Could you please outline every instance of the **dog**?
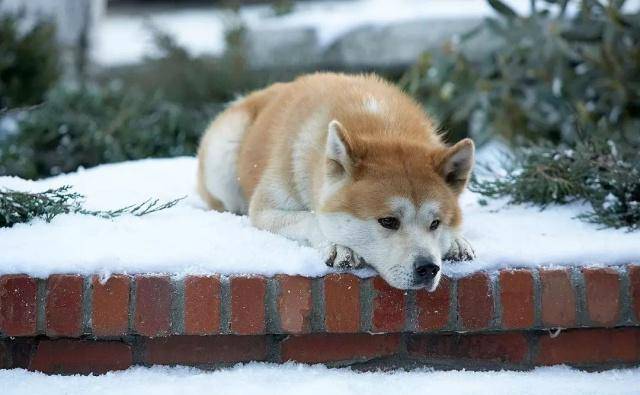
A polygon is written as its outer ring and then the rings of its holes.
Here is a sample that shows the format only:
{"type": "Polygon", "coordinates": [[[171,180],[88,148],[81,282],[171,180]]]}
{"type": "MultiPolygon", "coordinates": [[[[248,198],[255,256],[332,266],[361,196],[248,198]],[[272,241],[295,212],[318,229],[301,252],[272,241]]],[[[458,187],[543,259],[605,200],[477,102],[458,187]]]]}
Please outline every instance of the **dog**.
{"type": "Polygon", "coordinates": [[[468,182],[474,162],[474,142],[466,138],[451,147],[444,143],[433,122],[416,102],[396,87],[375,75],[353,75],[329,73],[317,73],[299,77],[291,82],[274,84],[234,102],[213,121],[204,133],[198,152],[198,193],[211,209],[249,215],[253,225],[319,249],[330,267],[353,268],[366,264],[372,266],[391,286],[402,289],[436,289],[441,277],[442,260],[469,260],[474,258],[473,247],[460,235],[461,215],[458,199],[468,182]]]}

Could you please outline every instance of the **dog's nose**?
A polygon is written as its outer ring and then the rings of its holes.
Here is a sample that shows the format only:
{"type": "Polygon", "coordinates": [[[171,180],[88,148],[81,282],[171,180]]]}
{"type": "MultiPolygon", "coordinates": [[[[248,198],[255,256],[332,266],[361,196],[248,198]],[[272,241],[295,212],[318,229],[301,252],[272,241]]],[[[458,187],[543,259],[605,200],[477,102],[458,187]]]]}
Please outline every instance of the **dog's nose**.
{"type": "Polygon", "coordinates": [[[419,279],[424,282],[430,281],[434,279],[438,273],[440,269],[438,265],[434,264],[430,258],[419,256],[414,262],[414,266],[416,274],[419,279]]]}

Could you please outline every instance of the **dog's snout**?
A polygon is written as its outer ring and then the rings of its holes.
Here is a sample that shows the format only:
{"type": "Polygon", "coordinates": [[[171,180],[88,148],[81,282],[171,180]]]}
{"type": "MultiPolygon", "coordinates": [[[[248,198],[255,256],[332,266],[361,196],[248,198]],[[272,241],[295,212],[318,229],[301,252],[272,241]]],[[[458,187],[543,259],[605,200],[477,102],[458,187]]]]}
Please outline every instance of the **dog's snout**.
{"type": "Polygon", "coordinates": [[[417,277],[422,281],[426,282],[434,279],[440,270],[439,266],[433,263],[432,259],[426,257],[420,256],[414,262],[414,266],[417,277]]]}

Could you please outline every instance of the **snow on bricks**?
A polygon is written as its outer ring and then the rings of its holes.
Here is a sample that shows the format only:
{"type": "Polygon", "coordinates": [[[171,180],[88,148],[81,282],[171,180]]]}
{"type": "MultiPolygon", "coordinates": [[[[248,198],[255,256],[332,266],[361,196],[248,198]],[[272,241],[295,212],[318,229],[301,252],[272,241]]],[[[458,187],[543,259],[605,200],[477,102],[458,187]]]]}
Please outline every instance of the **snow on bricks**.
{"type": "Polygon", "coordinates": [[[362,278],[349,274],[333,274],[316,278],[297,276],[187,276],[180,278],[158,275],[114,275],[105,279],[97,276],[55,275],[41,280],[23,275],[0,275],[0,364],[9,367],[24,367],[46,372],[83,373],[122,369],[134,364],[180,364],[207,367],[250,361],[323,363],[341,365],[393,361],[415,361],[432,365],[482,367],[527,367],[562,363],[588,367],[620,366],[640,363],[640,265],[600,268],[505,269],[495,272],[478,272],[464,278],[445,278],[435,292],[402,291],[389,287],[380,277],[362,278]]]}

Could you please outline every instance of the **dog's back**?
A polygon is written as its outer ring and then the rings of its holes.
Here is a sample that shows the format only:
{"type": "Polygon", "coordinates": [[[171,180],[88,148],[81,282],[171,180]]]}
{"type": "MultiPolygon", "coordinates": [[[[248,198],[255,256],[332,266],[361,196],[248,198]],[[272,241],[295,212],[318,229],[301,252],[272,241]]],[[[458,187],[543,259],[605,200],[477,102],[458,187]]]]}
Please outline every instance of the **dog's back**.
{"type": "Polygon", "coordinates": [[[211,208],[239,213],[247,213],[251,197],[266,168],[272,168],[270,182],[279,184],[284,199],[294,198],[295,202],[309,209],[315,190],[320,187],[312,175],[323,159],[328,122],[337,118],[355,137],[381,142],[380,149],[384,149],[384,141],[395,142],[399,140],[441,149],[442,143],[433,126],[419,106],[397,88],[374,75],[349,75],[329,73],[318,73],[301,77],[290,83],[279,83],[253,93],[234,103],[211,124],[204,135],[199,152],[199,192],[211,208]]]}

